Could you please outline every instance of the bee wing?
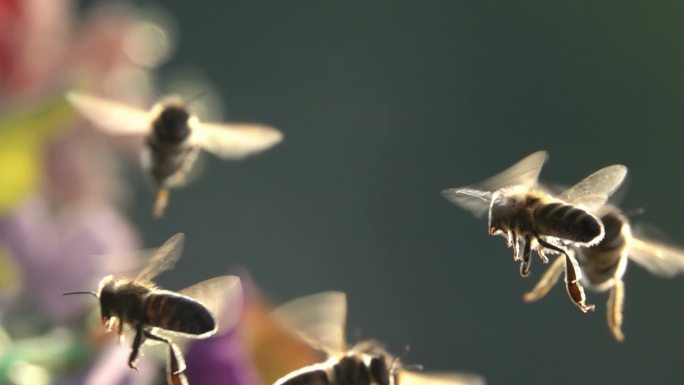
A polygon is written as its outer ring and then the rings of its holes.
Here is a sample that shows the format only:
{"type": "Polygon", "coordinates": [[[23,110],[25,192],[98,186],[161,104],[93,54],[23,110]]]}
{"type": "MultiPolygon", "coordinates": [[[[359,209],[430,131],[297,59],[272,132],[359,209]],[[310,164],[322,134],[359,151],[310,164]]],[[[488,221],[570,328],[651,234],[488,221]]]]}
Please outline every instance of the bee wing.
{"type": "Polygon", "coordinates": [[[210,312],[214,317],[218,324],[217,334],[230,330],[239,321],[241,313],[243,301],[243,294],[241,282],[239,277],[226,275],[213,278],[203,281],[182,290],[179,293],[190,297],[202,303],[210,312]]]}
{"type": "Polygon", "coordinates": [[[467,188],[453,188],[453,189],[442,190],[442,195],[451,202],[469,211],[475,216],[479,218],[483,217],[488,213],[491,200],[492,192],[467,188]]]}
{"type": "Polygon", "coordinates": [[[69,91],[66,95],[67,100],[87,119],[107,133],[121,135],[145,135],[150,129],[150,124],[149,115],[146,111],[118,102],[73,91],[69,91]]]}
{"type": "Polygon", "coordinates": [[[280,306],[272,312],[274,318],[284,326],[313,347],[323,351],[330,355],[338,354],[346,349],[345,331],[347,308],[346,294],[342,292],[329,291],[298,298],[280,306]]]}
{"type": "Polygon", "coordinates": [[[590,175],[558,196],[562,200],[566,202],[584,206],[591,210],[595,209],[606,203],[611,194],[617,190],[624,180],[627,174],[627,167],[623,165],[611,165],[595,172],[590,175]]]}
{"type": "Polygon", "coordinates": [[[140,272],[136,275],[135,280],[147,281],[151,280],[161,272],[171,269],[181,256],[185,237],[183,233],[178,233],[170,238],[160,247],[154,251],[154,252],[140,272]]]}
{"type": "Polygon", "coordinates": [[[629,259],[635,262],[655,275],[663,277],[672,277],[676,275],[684,273],[684,249],[679,247],[648,239],[644,234],[649,230],[636,224],[632,229],[634,235],[630,243],[629,259]]]}
{"type": "Polygon", "coordinates": [[[537,185],[540,172],[548,157],[547,151],[537,151],[527,156],[510,167],[494,176],[474,185],[458,188],[447,189],[442,191],[442,195],[451,202],[471,212],[477,217],[483,217],[488,211],[492,192],[508,186],[520,186],[533,187],[537,185]]]}
{"type": "Polygon", "coordinates": [[[494,176],[483,181],[473,186],[480,190],[495,191],[507,186],[520,186],[533,187],[537,185],[539,175],[544,164],[548,158],[548,153],[545,151],[537,151],[527,156],[510,167],[494,176]]]}
{"type": "Polygon", "coordinates": [[[276,129],[265,125],[240,123],[229,124],[200,123],[196,121],[192,126],[192,133],[190,139],[190,143],[225,159],[240,159],[245,157],[265,150],[273,146],[282,141],[283,137],[282,133],[276,129]]]}
{"type": "Polygon", "coordinates": [[[485,385],[486,383],[483,377],[478,375],[465,373],[434,373],[428,374],[420,373],[404,370],[399,370],[398,385],[485,385]]]}

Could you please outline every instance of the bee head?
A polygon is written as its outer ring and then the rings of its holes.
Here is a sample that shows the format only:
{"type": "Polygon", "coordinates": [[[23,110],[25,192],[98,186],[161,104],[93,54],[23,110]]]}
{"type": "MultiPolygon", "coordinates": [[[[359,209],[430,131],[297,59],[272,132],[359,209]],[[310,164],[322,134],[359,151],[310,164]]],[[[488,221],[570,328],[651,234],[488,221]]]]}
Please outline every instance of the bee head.
{"type": "Polygon", "coordinates": [[[165,142],[174,143],[182,143],[190,134],[190,130],[188,122],[191,116],[185,106],[177,104],[170,104],[163,107],[153,123],[153,128],[156,135],[165,142]]]}
{"type": "Polygon", "coordinates": [[[491,236],[500,235],[505,235],[510,231],[512,221],[517,213],[515,202],[513,202],[511,198],[497,192],[492,197],[489,213],[489,233],[491,236]]]}
{"type": "Polygon", "coordinates": [[[100,303],[101,317],[102,322],[104,325],[108,324],[111,318],[115,315],[113,309],[116,297],[116,282],[113,276],[110,275],[102,279],[99,284],[98,291],[98,295],[100,303]]]}

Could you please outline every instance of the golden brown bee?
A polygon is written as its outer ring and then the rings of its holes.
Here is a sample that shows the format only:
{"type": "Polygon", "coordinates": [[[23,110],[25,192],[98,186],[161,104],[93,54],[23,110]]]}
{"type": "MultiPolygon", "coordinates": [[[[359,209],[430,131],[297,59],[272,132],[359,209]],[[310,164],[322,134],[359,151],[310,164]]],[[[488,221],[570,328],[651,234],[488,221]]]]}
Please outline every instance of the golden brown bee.
{"type": "Polygon", "coordinates": [[[357,344],[351,348],[347,348],[344,335],[347,306],[345,294],[340,292],[324,292],[293,300],[275,310],[274,315],[286,327],[312,346],[326,353],[328,357],[327,361],[307,366],[294,371],[277,380],[274,385],[485,385],[484,379],[478,375],[460,374],[426,374],[413,372],[403,367],[398,358],[391,355],[375,341],[365,341],[357,344]]]}
{"type": "Polygon", "coordinates": [[[536,251],[543,263],[548,263],[547,254],[560,254],[565,257],[566,287],[569,295],[583,313],[593,309],[594,305],[586,304],[583,288],[579,283],[581,276],[575,258],[567,252],[568,246],[585,247],[597,244],[604,237],[604,230],[600,220],[590,211],[605,203],[610,195],[618,188],[626,176],[627,168],[621,165],[612,165],[595,172],[561,194],[556,196],[538,186],[538,177],[542,167],[548,156],[546,152],[540,151],[528,156],[506,170],[476,185],[444,190],[443,195],[452,202],[470,211],[478,217],[488,214],[490,236],[499,235],[507,238],[508,246],[514,248],[513,261],[520,261],[520,275],[526,278],[530,272],[532,251],[536,251]]]}
{"type": "MultiPolygon", "coordinates": [[[[181,255],[184,238],[184,234],[176,234],[155,251],[143,269],[132,278],[108,276],[100,281],[97,292],[71,292],[64,295],[79,294],[91,294],[99,299],[102,324],[110,331],[115,330],[123,343],[126,327],[134,332],[132,348],[128,363],[131,368],[135,369],[141,346],[147,341],[154,341],[164,343],[169,347],[169,358],[167,366],[169,384],[188,383],[184,375],[185,363],[179,348],[170,337],[181,337],[195,339],[207,338],[219,332],[218,316],[223,316],[226,309],[235,313],[239,312],[242,296],[242,288],[239,278],[235,276],[221,276],[204,281],[178,292],[160,289],[151,280],[161,272],[172,268],[181,255]]],[[[232,327],[237,317],[222,317],[221,331],[225,331],[232,327]]]]}
{"type": "MultiPolygon", "coordinates": [[[[586,248],[576,247],[572,249],[582,273],[582,284],[595,291],[610,291],[607,307],[607,320],[610,331],[616,340],[621,341],[625,339],[622,330],[624,291],[623,277],[630,259],[655,274],[664,277],[671,277],[684,271],[684,249],[649,240],[645,237],[634,233],[627,217],[614,205],[605,205],[594,212],[600,218],[605,229],[605,236],[601,242],[591,247],[586,248]]],[[[557,259],[547,270],[533,290],[525,294],[524,299],[528,302],[536,301],[546,295],[560,277],[562,265],[557,259]]]]}
{"type": "Polygon", "coordinates": [[[225,159],[239,159],[265,150],[279,143],[283,137],[282,133],[276,129],[265,125],[240,123],[222,124],[200,122],[188,109],[185,103],[178,97],[169,97],[156,104],[149,112],[117,102],[77,92],[69,92],[66,97],[76,109],[96,126],[108,133],[116,135],[132,135],[145,136],[146,146],[141,158],[143,165],[151,176],[157,191],[154,207],[155,217],[161,217],[168,202],[169,189],[184,185],[199,153],[203,149],[225,159]]]}

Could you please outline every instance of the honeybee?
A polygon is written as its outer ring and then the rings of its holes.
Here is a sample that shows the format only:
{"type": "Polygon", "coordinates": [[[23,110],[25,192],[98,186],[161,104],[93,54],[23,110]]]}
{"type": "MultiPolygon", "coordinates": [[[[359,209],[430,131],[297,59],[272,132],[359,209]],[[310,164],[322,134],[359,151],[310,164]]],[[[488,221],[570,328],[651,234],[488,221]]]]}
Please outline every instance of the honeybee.
{"type": "MultiPolygon", "coordinates": [[[[634,232],[627,217],[615,206],[606,204],[594,212],[601,220],[605,229],[605,236],[601,242],[589,248],[573,248],[572,251],[575,255],[582,273],[582,284],[595,291],[610,291],[607,306],[607,323],[613,337],[618,341],[625,340],[622,330],[624,295],[624,284],[623,277],[627,268],[628,260],[632,260],[652,273],[662,277],[671,277],[684,271],[684,249],[650,240],[639,234],[638,228],[634,232]]],[[[545,296],[558,280],[562,266],[558,259],[547,270],[533,290],[524,295],[524,300],[530,302],[538,300],[545,296]]]]}
{"type": "Polygon", "coordinates": [[[66,94],[68,101],[86,118],[105,132],[116,135],[144,135],[146,145],[141,157],[143,165],[151,176],[156,189],[156,195],[153,212],[156,217],[161,217],[168,202],[170,188],[184,186],[201,148],[224,159],[239,159],[265,150],[279,143],[283,138],[282,133],[274,128],[258,124],[234,123],[210,123],[202,122],[188,110],[187,106],[179,97],[171,96],[160,101],[149,112],[114,101],[72,91],[66,94]]]}
{"type": "Polygon", "coordinates": [[[478,375],[460,374],[426,374],[410,371],[403,367],[398,358],[390,355],[381,345],[374,341],[363,341],[348,349],[345,340],[345,324],[347,308],[346,295],[341,292],[325,292],[303,297],[288,302],[274,311],[274,316],[297,335],[313,347],[326,353],[328,357],[326,361],[303,367],[287,374],[275,382],[273,385],[485,385],[484,379],[478,375]]]}
{"type": "Polygon", "coordinates": [[[99,301],[102,324],[110,331],[116,331],[122,344],[128,327],[134,334],[131,353],[128,360],[129,367],[135,369],[142,345],[147,341],[164,343],[168,346],[167,379],[169,384],[188,384],[184,374],[185,363],[179,347],[171,338],[178,337],[197,339],[207,338],[220,331],[225,331],[231,328],[237,320],[237,316],[232,314],[238,312],[242,299],[242,290],[240,279],[235,276],[222,276],[206,280],[178,292],[158,288],[151,280],[160,273],[172,268],[181,255],[185,235],[179,233],[172,237],[156,250],[140,272],[132,278],[107,276],[99,282],[97,292],[84,291],[63,293],[64,295],[87,294],[95,296],[99,301]],[[223,317],[227,311],[231,312],[231,316],[223,317]]]}
{"type": "Polygon", "coordinates": [[[476,185],[445,190],[441,193],[450,201],[470,211],[479,217],[489,214],[489,234],[504,236],[514,251],[513,261],[520,261],[520,275],[526,278],[530,272],[532,251],[536,251],[543,263],[548,263],[548,254],[564,255],[566,288],[570,297],[583,313],[594,309],[594,305],[586,304],[584,291],[580,283],[581,273],[575,257],[567,251],[569,246],[586,247],[598,244],[604,236],[603,223],[591,212],[595,208],[600,207],[621,184],[628,172],[624,165],[614,165],[598,170],[556,197],[538,185],[538,178],[542,167],[548,156],[545,151],[539,151],[528,156],[504,171],[476,185]]]}

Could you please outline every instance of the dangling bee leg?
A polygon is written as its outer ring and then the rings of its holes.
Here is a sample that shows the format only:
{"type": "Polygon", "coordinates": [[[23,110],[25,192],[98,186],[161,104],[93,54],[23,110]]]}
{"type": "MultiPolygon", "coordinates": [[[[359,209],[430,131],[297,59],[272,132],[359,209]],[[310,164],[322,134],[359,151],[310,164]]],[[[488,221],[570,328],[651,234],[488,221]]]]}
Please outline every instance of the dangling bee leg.
{"type": "Polygon", "coordinates": [[[523,242],[522,261],[520,265],[520,275],[524,278],[529,276],[530,272],[531,263],[531,259],[532,237],[528,235],[524,238],[523,242]]]}
{"type": "Polygon", "coordinates": [[[154,204],[153,213],[154,217],[159,218],[163,216],[165,209],[168,204],[169,196],[169,189],[166,187],[159,187],[156,196],[154,204]]]}
{"type": "Polygon", "coordinates": [[[580,309],[584,313],[595,310],[595,305],[585,303],[586,298],[585,295],[584,290],[579,281],[581,277],[581,273],[578,265],[575,259],[569,255],[567,251],[542,239],[541,237],[536,237],[537,240],[541,246],[565,256],[565,276],[566,290],[571,299],[580,309]]]}
{"type": "Polygon", "coordinates": [[[179,347],[167,339],[153,334],[148,331],[144,331],[145,338],[165,343],[169,348],[169,358],[167,364],[167,378],[169,385],[187,384],[187,380],[183,373],[186,369],[185,361],[179,347]]]}
{"type": "Polygon", "coordinates": [[[624,301],[624,282],[620,279],[616,278],[614,287],[610,291],[607,307],[607,319],[609,328],[614,337],[618,342],[622,342],[625,339],[621,329],[623,318],[622,313],[624,301]]]}
{"type": "Polygon", "coordinates": [[[136,326],[136,331],[132,346],[132,351],[129,357],[128,364],[131,369],[137,370],[136,364],[140,351],[140,349],[144,341],[143,328],[141,323],[136,326]]]}
{"type": "Polygon", "coordinates": [[[567,254],[565,256],[565,275],[566,289],[570,297],[573,301],[580,309],[584,313],[595,310],[595,305],[585,303],[585,295],[584,290],[579,281],[581,277],[579,267],[576,261],[567,254]]]}
{"type": "Polygon", "coordinates": [[[531,302],[539,300],[546,295],[559,279],[564,265],[564,260],[562,257],[558,257],[547,270],[537,284],[531,291],[524,294],[523,298],[525,302],[531,302]]]}
{"type": "Polygon", "coordinates": [[[508,236],[508,247],[513,247],[514,250],[513,261],[518,261],[521,259],[520,254],[520,245],[518,241],[517,237],[515,233],[511,231],[509,231],[508,236]]]}

